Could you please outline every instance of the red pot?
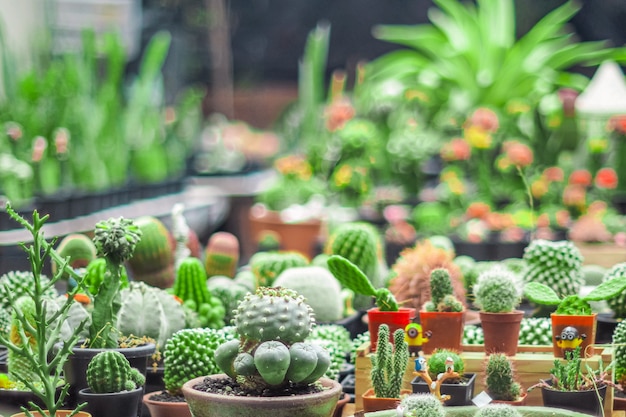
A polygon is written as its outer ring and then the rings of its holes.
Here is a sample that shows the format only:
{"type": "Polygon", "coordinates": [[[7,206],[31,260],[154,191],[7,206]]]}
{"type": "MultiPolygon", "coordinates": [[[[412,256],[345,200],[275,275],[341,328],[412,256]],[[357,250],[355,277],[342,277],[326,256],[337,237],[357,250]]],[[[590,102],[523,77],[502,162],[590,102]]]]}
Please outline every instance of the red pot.
{"type": "Polygon", "coordinates": [[[411,323],[416,313],[414,308],[408,308],[402,307],[397,311],[382,311],[377,307],[368,310],[368,329],[370,333],[370,351],[375,353],[378,339],[378,329],[381,324],[388,324],[390,332],[389,333],[390,341],[393,342],[393,333],[398,329],[404,330],[407,325],[411,323]]]}

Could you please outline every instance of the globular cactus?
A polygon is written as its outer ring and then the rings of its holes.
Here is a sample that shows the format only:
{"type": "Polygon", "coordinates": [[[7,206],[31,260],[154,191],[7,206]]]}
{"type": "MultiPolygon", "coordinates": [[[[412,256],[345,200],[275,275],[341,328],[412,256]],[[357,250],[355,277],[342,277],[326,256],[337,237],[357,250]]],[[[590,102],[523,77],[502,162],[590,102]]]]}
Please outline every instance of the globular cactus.
{"type": "Polygon", "coordinates": [[[482,327],[476,325],[466,324],[464,327],[463,343],[461,344],[468,345],[480,345],[484,344],[484,335],[482,327]]]}
{"type": "MultiPolygon", "coordinates": [[[[100,286],[104,280],[107,272],[107,264],[105,258],[96,258],[87,265],[83,279],[85,280],[85,286],[88,292],[94,296],[98,294],[100,286]]],[[[120,279],[120,289],[128,287],[128,275],[125,267],[123,265],[120,269],[121,274],[120,279]]]]}
{"type": "Polygon", "coordinates": [[[521,385],[515,380],[514,373],[511,362],[505,354],[501,353],[493,353],[488,357],[485,369],[485,385],[488,393],[493,400],[508,401],[512,401],[517,400],[521,393],[521,385]]]}
{"type": "MultiPolygon", "coordinates": [[[[69,256],[69,266],[75,269],[86,267],[90,262],[96,259],[97,253],[96,248],[92,240],[87,236],[83,234],[70,234],[63,238],[57,247],[56,250],[59,256],[64,259],[69,256]]],[[[53,274],[56,274],[59,266],[55,261],[52,261],[51,266],[53,274]]],[[[68,275],[64,274],[63,278],[68,280],[68,275]]]]}
{"type": "Polygon", "coordinates": [[[225,311],[223,321],[227,324],[231,323],[231,322],[234,317],[233,311],[237,308],[238,303],[250,292],[249,288],[229,277],[216,275],[208,279],[206,284],[211,294],[222,302],[225,311]]]}
{"type": "Polygon", "coordinates": [[[183,301],[185,305],[198,313],[201,326],[206,327],[219,328],[225,326],[223,321],[225,313],[223,303],[216,297],[212,296],[207,286],[207,281],[206,272],[201,261],[197,258],[189,257],[181,262],[176,274],[176,278],[173,289],[173,293],[183,301]]]}
{"type": "Polygon", "coordinates": [[[127,358],[119,352],[114,350],[106,350],[95,355],[90,361],[87,368],[87,384],[93,393],[112,393],[124,391],[132,391],[144,385],[145,381],[145,377],[137,368],[132,368],[127,358]]]}
{"type": "Polygon", "coordinates": [[[117,316],[116,328],[124,335],[145,336],[154,339],[159,347],[163,347],[168,339],[176,332],[186,327],[185,312],[180,302],[171,294],[162,289],[150,286],[142,282],[131,282],[129,287],[121,291],[121,306],[117,316]]]}
{"type": "Polygon", "coordinates": [[[403,378],[406,371],[409,357],[409,351],[408,344],[405,339],[403,329],[397,329],[393,335],[393,345],[389,338],[389,326],[385,324],[381,324],[379,328],[377,350],[370,355],[371,365],[371,379],[376,398],[399,398],[402,385],[403,378]]]}
{"type": "Polygon", "coordinates": [[[219,369],[214,359],[215,351],[220,345],[233,339],[232,335],[222,329],[194,328],[180,330],[172,335],[167,341],[164,352],[164,369],[163,380],[167,391],[173,395],[181,395],[182,385],[189,380],[197,377],[219,373],[219,369]]]}
{"type": "Polygon", "coordinates": [[[134,280],[145,282],[150,285],[161,288],[170,288],[174,281],[175,276],[174,265],[174,256],[175,242],[169,231],[159,219],[149,216],[143,216],[138,218],[134,221],[142,234],[141,240],[136,247],[133,256],[129,259],[128,264],[134,280]]]}
{"type": "Polygon", "coordinates": [[[433,380],[436,380],[438,375],[446,372],[447,368],[446,362],[451,358],[453,362],[454,373],[456,371],[459,375],[463,375],[465,367],[464,361],[456,351],[445,349],[436,349],[427,360],[428,368],[428,373],[433,380]]]}
{"type": "Polygon", "coordinates": [[[437,268],[431,272],[430,278],[431,300],[425,303],[423,307],[425,311],[454,312],[458,312],[463,311],[464,307],[462,302],[453,295],[453,289],[450,274],[448,270],[444,268],[437,268]]]}
{"type": "Polygon", "coordinates": [[[254,391],[279,389],[289,384],[308,385],[316,381],[325,374],[332,362],[329,353],[319,345],[305,342],[315,322],[311,307],[304,302],[304,298],[291,289],[259,287],[254,294],[248,294],[244,300],[240,302],[234,321],[239,338],[223,344],[215,351],[215,359],[220,369],[247,389],[254,391]]]}
{"type": "Polygon", "coordinates": [[[539,239],[531,242],[525,250],[523,258],[526,262],[527,267],[524,272],[524,276],[527,283],[534,282],[543,284],[549,287],[557,294],[562,297],[570,295],[578,294],[583,283],[584,279],[582,272],[582,264],[583,258],[578,248],[571,241],[559,241],[555,242],[539,239]]]}
{"type": "Polygon", "coordinates": [[[308,265],[309,261],[305,256],[298,252],[292,251],[279,251],[275,252],[258,252],[252,256],[249,263],[252,271],[255,277],[257,287],[266,286],[273,286],[274,280],[284,271],[289,268],[300,267],[308,265]]]}
{"type": "Polygon", "coordinates": [[[446,413],[441,401],[432,394],[411,394],[402,398],[400,402],[400,408],[402,411],[404,417],[445,417],[446,413]]]}
{"type": "Polygon", "coordinates": [[[534,317],[526,318],[526,317],[522,319],[520,326],[520,332],[518,342],[519,345],[531,345],[535,346],[548,345],[552,345],[552,330],[551,319],[548,317],[534,317]]]}
{"type": "MultiPolygon", "coordinates": [[[[34,285],[34,278],[32,272],[26,271],[10,271],[0,276],[0,308],[10,311],[11,310],[10,295],[16,299],[24,295],[28,295],[32,293],[32,289],[34,285]]],[[[57,293],[54,287],[47,287],[50,281],[48,277],[41,275],[41,284],[43,288],[46,288],[44,296],[56,297],[57,293]]]]}
{"type": "Polygon", "coordinates": [[[0,308],[0,335],[5,336],[3,337],[8,337],[10,329],[11,323],[11,314],[8,309],[0,308]]]}
{"type": "Polygon", "coordinates": [[[516,274],[502,266],[496,266],[480,274],[473,288],[476,305],[486,312],[493,313],[502,313],[511,312],[518,306],[521,301],[521,279],[516,274]]]}
{"type": "Polygon", "coordinates": [[[350,337],[350,332],[343,326],[336,324],[319,324],[314,327],[311,332],[309,338],[331,340],[337,342],[344,353],[344,355],[349,352],[352,346],[352,341],[350,337]]]}
{"type": "MultiPolygon", "coordinates": [[[[622,293],[613,298],[607,300],[607,304],[614,313],[614,317],[618,319],[622,319],[626,318],[626,291],[623,291],[622,293]]],[[[626,276],[626,263],[618,263],[611,268],[604,274],[602,278],[602,282],[610,281],[618,277],[626,276]]]]}
{"type": "Polygon", "coordinates": [[[613,333],[613,343],[615,347],[614,355],[615,359],[615,381],[623,386],[626,386],[626,321],[621,321],[616,327],[613,333]]]}
{"type": "MultiPolygon", "coordinates": [[[[13,381],[19,381],[23,380],[36,381],[40,380],[35,370],[33,370],[33,364],[28,361],[28,358],[12,350],[9,350],[7,360],[9,379],[13,381]]],[[[12,316],[9,338],[10,342],[21,348],[34,350],[38,349],[37,342],[35,338],[24,331],[24,327],[14,312],[12,316]],[[24,341],[19,334],[23,331],[28,339],[24,341]]],[[[14,308],[19,310],[24,316],[31,326],[38,326],[34,319],[35,311],[35,304],[32,298],[28,296],[24,296],[17,299],[14,308]]]]}
{"type": "Polygon", "coordinates": [[[479,409],[472,417],[522,417],[522,414],[514,407],[510,405],[506,404],[487,404],[479,409]]]}
{"type": "Polygon", "coordinates": [[[236,273],[239,260],[239,255],[240,247],[238,238],[231,233],[225,232],[216,232],[210,237],[205,250],[205,266],[207,277],[212,277],[218,275],[234,278],[236,273]]]}
{"type": "Polygon", "coordinates": [[[282,272],[274,282],[274,286],[289,288],[294,290],[305,298],[308,304],[312,307],[318,322],[333,322],[343,318],[343,301],[340,284],[330,272],[326,268],[311,266],[305,267],[289,268],[282,272]]]}
{"type": "Polygon", "coordinates": [[[306,342],[318,345],[328,352],[330,356],[330,365],[324,375],[324,377],[337,380],[342,366],[345,361],[345,351],[341,347],[338,342],[330,339],[317,338],[310,335],[306,340],[306,342]]]}

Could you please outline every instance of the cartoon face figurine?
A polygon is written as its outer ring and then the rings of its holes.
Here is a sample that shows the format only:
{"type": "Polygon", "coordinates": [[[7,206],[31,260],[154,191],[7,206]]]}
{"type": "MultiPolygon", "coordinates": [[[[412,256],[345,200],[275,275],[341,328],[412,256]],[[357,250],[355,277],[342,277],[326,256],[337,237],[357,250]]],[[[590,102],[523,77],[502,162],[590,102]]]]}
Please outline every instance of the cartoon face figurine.
{"type": "Polygon", "coordinates": [[[581,345],[586,336],[585,334],[579,334],[579,332],[576,328],[571,326],[567,326],[562,330],[560,335],[556,335],[555,338],[557,342],[557,346],[562,349],[567,350],[572,350],[581,345]]]}
{"type": "Polygon", "coordinates": [[[431,332],[422,332],[422,326],[417,323],[410,323],[404,328],[405,336],[405,340],[409,346],[409,349],[411,356],[417,356],[422,349],[422,345],[428,342],[431,332]]]}
{"type": "Polygon", "coordinates": [[[446,372],[454,372],[454,361],[452,357],[447,357],[445,361],[445,366],[446,372]]]}
{"type": "Polygon", "coordinates": [[[426,359],[422,356],[418,356],[415,360],[415,371],[419,372],[421,371],[425,371],[426,369],[426,359]]]}

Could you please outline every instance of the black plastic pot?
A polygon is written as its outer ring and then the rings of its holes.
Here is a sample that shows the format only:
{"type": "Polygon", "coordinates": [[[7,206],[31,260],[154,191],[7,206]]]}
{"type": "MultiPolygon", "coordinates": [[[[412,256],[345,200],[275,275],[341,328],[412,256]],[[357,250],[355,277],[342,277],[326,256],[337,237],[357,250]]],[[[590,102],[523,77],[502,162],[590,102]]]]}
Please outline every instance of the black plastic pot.
{"type": "MultiPolygon", "coordinates": [[[[544,406],[565,409],[573,411],[585,413],[600,417],[604,415],[599,399],[601,398],[603,405],[605,399],[607,386],[605,385],[596,390],[578,391],[560,391],[542,387],[542,395],[544,406]]],[[[551,380],[545,380],[545,382],[551,385],[551,380]]]]}
{"type": "Polygon", "coordinates": [[[93,393],[89,388],[81,389],[78,393],[78,399],[80,403],[86,402],[85,411],[89,412],[94,417],[136,417],[141,414],[141,409],[143,393],[143,386],[131,391],[124,391],[113,393],[93,393]]]}
{"type": "Polygon", "coordinates": [[[614,330],[622,319],[617,319],[612,316],[615,314],[611,313],[598,313],[597,318],[596,339],[596,343],[605,344],[612,343],[612,338],[614,330]]]}
{"type": "MultiPolygon", "coordinates": [[[[450,395],[450,399],[443,403],[447,406],[462,406],[471,404],[471,399],[473,398],[476,375],[475,373],[465,373],[463,376],[465,383],[443,383],[441,387],[441,394],[450,395]]],[[[413,393],[430,393],[430,389],[425,381],[419,377],[415,377],[411,382],[413,393]]]]}

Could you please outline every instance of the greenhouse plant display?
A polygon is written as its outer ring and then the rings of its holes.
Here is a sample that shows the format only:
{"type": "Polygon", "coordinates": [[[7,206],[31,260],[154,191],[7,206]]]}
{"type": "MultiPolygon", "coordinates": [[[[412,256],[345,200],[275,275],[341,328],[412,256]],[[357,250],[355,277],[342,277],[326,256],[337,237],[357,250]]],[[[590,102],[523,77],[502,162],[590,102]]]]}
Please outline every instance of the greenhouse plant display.
{"type": "Polygon", "coordinates": [[[192,379],[183,385],[182,390],[193,415],[197,417],[256,416],[278,416],[330,417],[340,397],[342,387],[337,381],[321,378],[332,362],[329,353],[317,344],[305,342],[315,321],[311,309],[295,291],[281,288],[260,287],[255,292],[247,295],[239,304],[234,321],[238,338],[220,345],[215,352],[215,361],[224,374],[211,375],[192,379]]]}

